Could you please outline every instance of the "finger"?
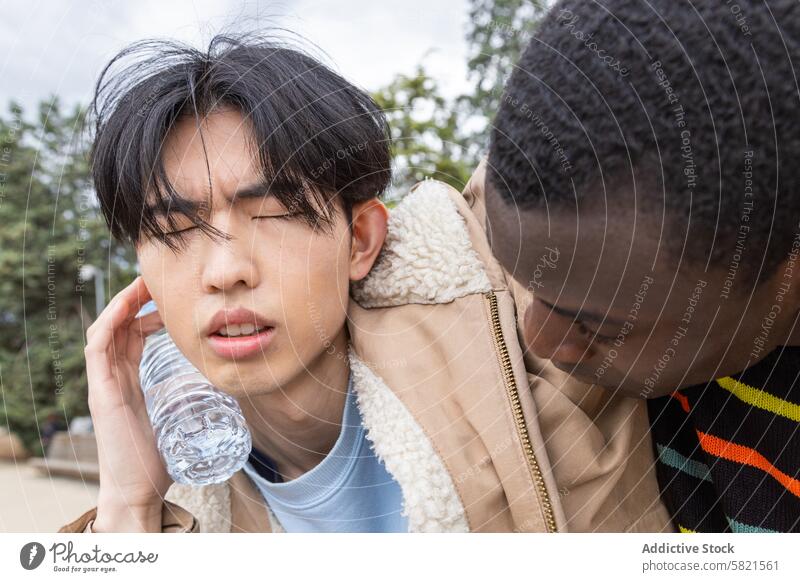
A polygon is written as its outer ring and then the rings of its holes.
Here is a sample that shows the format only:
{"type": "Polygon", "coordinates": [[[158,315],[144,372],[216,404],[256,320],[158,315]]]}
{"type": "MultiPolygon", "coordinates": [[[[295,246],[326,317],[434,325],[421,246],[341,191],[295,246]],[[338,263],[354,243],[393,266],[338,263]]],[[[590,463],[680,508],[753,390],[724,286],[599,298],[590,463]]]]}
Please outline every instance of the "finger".
{"type": "Polygon", "coordinates": [[[106,352],[114,334],[121,324],[127,317],[129,310],[129,304],[116,296],[103,311],[97,319],[90,327],[87,331],[87,341],[86,350],[98,353],[104,353],[106,352]]]}
{"type": "Polygon", "coordinates": [[[134,318],[128,326],[128,344],[126,350],[126,354],[130,362],[139,362],[143,351],[145,341],[148,336],[164,327],[163,322],[158,312],[153,312],[143,316],[134,318]]]}
{"type": "Polygon", "coordinates": [[[134,281],[117,294],[87,331],[87,343],[84,351],[87,369],[87,373],[106,381],[112,379],[113,374],[111,369],[112,363],[109,351],[117,346],[110,345],[118,343],[115,337],[117,332],[131,314],[132,308],[139,299],[150,295],[141,277],[137,277],[134,281]]]}
{"type": "Polygon", "coordinates": [[[112,367],[112,358],[109,352],[109,344],[114,342],[113,331],[124,317],[127,306],[120,301],[109,305],[104,317],[95,322],[96,330],[84,349],[89,391],[89,399],[90,409],[94,408],[91,403],[100,399],[112,396],[103,388],[115,385],[117,380],[112,367]]]}
{"type": "Polygon", "coordinates": [[[130,324],[131,329],[142,336],[146,336],[164,327],[164,323],[159,312],[156,311],[134,319],[130,324]]]}
{"type": "Polygon", "coordinates": [[[116,294],[87,331],[87,343],[89,343],[90,339],[99,330],[104,329],[108,329],[108,322],[115,310],[122,309],[119,304],[130,305],[130,301],[128,297],[131,293],[139,294],[139,288],[143,283],[138,276],[137,278],[117,294],[116,294]]]}
{"type": "Polygon", "coordinates": [[[142,316],[138,315],[144,304],[151,300],[152,296],[143,279],[140,275],[134,281],[123,296],[123,300],[128,301],[130,308],[126,317],[119,327],[112,339],[114,351],[114,361],[117,365],[119,357],[124,357],[130,362],[137,362],[141,357],[145,337],[164,327],[160,314],[156,311],[142,316]]]}
{"type": "Polygon", "coordinates": [[[146,303],[152,299],[150,292],[145,284],[143,279],[140,275],[127,287],[120,293],[121,299],[127,302],[130,308],[128,317],[131,321],[136,316],[143,306],[146,303]]]}

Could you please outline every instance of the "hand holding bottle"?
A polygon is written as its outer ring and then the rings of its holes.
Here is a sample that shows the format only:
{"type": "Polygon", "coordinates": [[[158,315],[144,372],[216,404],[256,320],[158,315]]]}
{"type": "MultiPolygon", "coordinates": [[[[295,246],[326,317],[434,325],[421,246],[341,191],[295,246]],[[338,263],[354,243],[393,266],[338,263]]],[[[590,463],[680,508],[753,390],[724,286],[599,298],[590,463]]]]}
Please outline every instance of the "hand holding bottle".
{"type": "Polygon", "coordinates": [[[100,483],[96,519],[92,529],[96,531],[160,531],[163,499],[172,482],[156,445],[156,440],[147,412],[139,378],[139,366],[146,336],[162,328],[163,323],[157,311],[139,318],[135,317],[141,306],[152,298],[140,275],[113,299],[87,331],[87,344],[84,351],[86,361],[88,385],[88,402],[98,444],[100,483]]]}

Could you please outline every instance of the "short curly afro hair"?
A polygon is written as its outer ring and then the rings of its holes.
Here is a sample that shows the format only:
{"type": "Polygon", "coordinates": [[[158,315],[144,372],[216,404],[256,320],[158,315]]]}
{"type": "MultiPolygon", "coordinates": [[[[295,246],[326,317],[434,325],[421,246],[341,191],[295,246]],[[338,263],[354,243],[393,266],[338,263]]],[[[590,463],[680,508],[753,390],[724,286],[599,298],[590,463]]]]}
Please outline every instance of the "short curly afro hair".
{"type": "Polygon", "coordinates": [[[690,220],[692,232],[700,233],[685,250],[683,257],[727,266],[738,248],[743,270],[763,280],[790,254],[800,226],[800,142],[798,68],[800,64],[800,4],[795,0],[676,1],[670,0],[564,0],[556,4],[541,23],[508,82],[491,132],[488,181],[494,192],[523,208],[556,208],[594,196],[601,202],[611,184],[633,186],[645,207],[665,211],[669,220],[690,220]]]}

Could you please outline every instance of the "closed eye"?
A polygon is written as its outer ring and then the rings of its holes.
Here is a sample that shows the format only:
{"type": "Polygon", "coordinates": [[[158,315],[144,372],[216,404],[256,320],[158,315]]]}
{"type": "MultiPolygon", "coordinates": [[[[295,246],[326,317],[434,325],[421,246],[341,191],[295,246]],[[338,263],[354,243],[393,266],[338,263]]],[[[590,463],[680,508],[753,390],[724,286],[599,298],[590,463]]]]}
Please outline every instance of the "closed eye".
{"type": "Polygon", "coordinates": [[[293,217],[297,215],[297,212],[288,212],[284,213],[271,215],[261,215],[252,217],[253,220],[260,219],[288,219],[293,217]]]}
{"type": "Polygon", "coordinates": [[[177,236],[187,232],[195,229],[199,227],[196,226],[193,226],[182,229],[163,233],[163,236],[166,237],[173,236],[177,236]]]}
{"type": "Polygon", "coordinates": [[[590,342],[597,343],[602,345],[609,344],[617,338],[599,334],[590,330],[586,327],[584,323],[580,322],[576,322],[576,325],[578,325],[580,332],[589,339],[590,342]]]}

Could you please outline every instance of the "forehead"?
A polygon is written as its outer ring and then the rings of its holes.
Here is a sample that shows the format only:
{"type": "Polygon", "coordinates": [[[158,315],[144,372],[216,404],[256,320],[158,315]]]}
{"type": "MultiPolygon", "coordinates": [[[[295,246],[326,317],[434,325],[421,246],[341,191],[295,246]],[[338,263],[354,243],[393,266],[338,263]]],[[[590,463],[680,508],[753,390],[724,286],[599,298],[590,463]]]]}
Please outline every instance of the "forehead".
{"type": "Polygon", "coordinates": [[[586,303],[602,308],[611,308],[636,294],[648,276],[654,280],[663,301],[674,283],[679,284],[685,278],[687,283],[693,277],[680,268],[680,263],[667,249],[667,236],[681,236],[662,227],[659,216],[610,205],[560,204],[556,207],[524,208],[504,200],[495,194],[488,194],[487,199],[487,224],[494,254],[513,277],[549,303],[576,308],[586,303]]]}
{"type": "Polygon", "coordinates": [[[192,116],[182,116],[166,135],[163,151],[163,162],[165,171],[172,182],[187,194],[197,191],[207,191],[209,185],[224,190],[238,186],[241,180],[251,178],[256,172],[256,163],[251,146],[251,135],[249,126],[239,112],[228,107],[213,112],[199,120],[192,116]]]}

